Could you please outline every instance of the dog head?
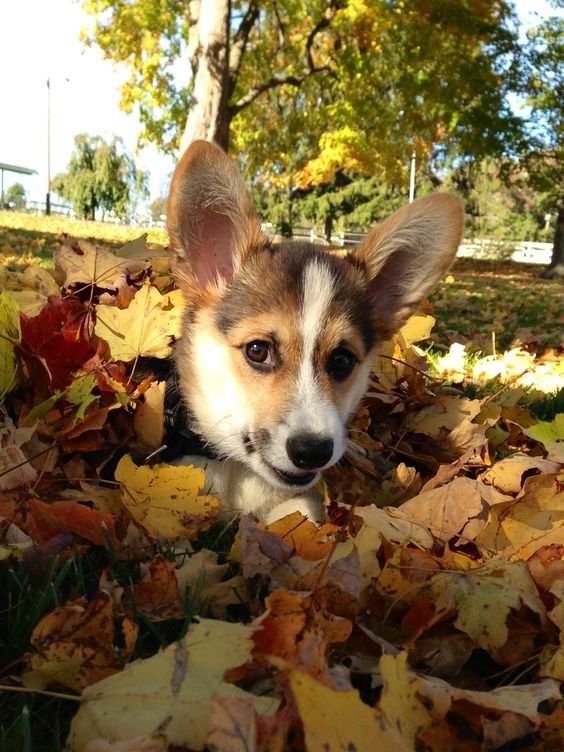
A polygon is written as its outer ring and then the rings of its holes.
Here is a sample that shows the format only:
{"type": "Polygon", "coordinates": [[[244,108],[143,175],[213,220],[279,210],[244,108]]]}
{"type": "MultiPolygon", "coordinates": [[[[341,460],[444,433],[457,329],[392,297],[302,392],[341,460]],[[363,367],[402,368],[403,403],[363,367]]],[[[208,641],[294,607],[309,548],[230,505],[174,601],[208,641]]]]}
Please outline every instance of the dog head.
{"type": "Polygon", "coordinates": [[[347,422],[364,394],[376,345],[399,329],[445,273],[453,259],[462,235],[463,214],[460,200],[446,193],[428,197],[403,208],[375,228],[360,246],[346,255],[336,255],[310,243],[273,242],[263,234],[251,197],[229,158],[216,146],[203,141],[192,143],[175,170],[168,204],[167,227],[175,259],[175,274],[189,301],[176,357],[181,392],[200,433],[219,455],[245,464],[275,488],[293,492],[313,486],[322,471],[337,462],[344,454],[347,422]]]}

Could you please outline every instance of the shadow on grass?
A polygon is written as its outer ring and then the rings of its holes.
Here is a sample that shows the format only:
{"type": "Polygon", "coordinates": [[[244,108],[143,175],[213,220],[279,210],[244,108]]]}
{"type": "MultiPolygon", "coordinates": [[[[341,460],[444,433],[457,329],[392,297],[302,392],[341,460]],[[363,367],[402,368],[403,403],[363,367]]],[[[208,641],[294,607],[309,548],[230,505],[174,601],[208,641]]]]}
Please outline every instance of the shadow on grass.
{"type": "Polygon", "coordinates": [[[463,259],[456,262],[446,280],[432,297],[433,314],[438,320],[433,332],[433,342],[447,346],[457,341],[467,345],[469,349],[491,355],[494,347],[499,351],[523,344],[532,351],[541,352],[548,347],[557,348],[562,346],[562,322],[564,315],[564,298],[560,281],[542,279],[540,275],[545,267],[508,261],[490,261],[463,259]]]}

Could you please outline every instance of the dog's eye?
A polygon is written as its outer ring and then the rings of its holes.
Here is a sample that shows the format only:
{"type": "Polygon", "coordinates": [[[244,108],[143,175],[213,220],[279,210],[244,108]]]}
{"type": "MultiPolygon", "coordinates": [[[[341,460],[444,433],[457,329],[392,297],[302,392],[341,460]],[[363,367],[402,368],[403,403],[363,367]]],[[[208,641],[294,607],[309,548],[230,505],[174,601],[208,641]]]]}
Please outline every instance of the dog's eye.
{"type": "Polygon", "coordinates": [[[274,365],[270,346],[268,342],[260,340],[256,340],[247,344],[244,349],[245,357],[251,366],[256,367],[268,368],[274,365]]]}
{"type": "Polygon", "coordinates": [[[329,356],[327,363],[327,371],[332,378],[338,381],[346,379],[352,372],[357,362],[356,356],[344,347],[339,347],[332,351],[329,356]]]}

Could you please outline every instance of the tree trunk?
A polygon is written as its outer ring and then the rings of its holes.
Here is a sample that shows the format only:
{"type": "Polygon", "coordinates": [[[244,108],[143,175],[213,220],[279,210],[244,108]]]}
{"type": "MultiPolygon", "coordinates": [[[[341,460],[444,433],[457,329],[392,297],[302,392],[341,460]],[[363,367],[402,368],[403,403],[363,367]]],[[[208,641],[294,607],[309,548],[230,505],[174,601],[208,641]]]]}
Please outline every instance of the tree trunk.
{"type": "Polygon", "coordinates": [[[333,213],[331,212],[326,215],[324,222],[324,232],[325,238],[328,243],[332,243],[331,242],[333,223],[333,213]]]}
{"type": "Polygon", "coordinates": [[[182,154],[192,141],[198,139],[213,141],[227,151],[229,140],[229,129],[232,116],[229,107],[230,84],[229,75],[229,38],[230,4],[229,0],[192,0],[189,4],[190,27],[189,36],[189,51],[193,80],[193,91],[186,126],[181,140],[180,153],[182,154]]]}
{"type": "Polygon", "coordinates": [[[554,240],[553,252],[551,262],[544,272],[542,276],[546,278],[564,278],[564,206],[560,206],[558,210],[554,240]]]}

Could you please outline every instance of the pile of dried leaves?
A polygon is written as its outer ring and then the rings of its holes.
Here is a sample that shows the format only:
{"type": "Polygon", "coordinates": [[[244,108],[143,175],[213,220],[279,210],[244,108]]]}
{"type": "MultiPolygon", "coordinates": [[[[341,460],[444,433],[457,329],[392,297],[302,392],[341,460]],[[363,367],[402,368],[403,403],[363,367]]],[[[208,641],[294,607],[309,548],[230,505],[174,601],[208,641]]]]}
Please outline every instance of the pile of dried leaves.
{"type": "Polygon", "coordinates": [[[58,568],[101,551],[104,555],[97,592],[74,598],[46,614],[34,628],[27,654],[3,669],[3,690],[40,692],[48,688],[81,694],[67,744],[71,752],[181,749],[234,751],[337,750],[489,750],[520,743],[532,750],[564,749],[564,706],[560,689],[564,674],[564,416],[538,422],[526,408],[527,391],[510,380],[486,398],[473,399],[427,375],[424,354],[413,344],[428,337],[432,318],[417,316],[382,350],[366,399],[355,420],[346,462],[328,474],[324,484],[329,522],[319,529],[296,513],[266,528],[246,515],[227,557],[202,544],[218,523],[220,503],[206,488],[203,470],[142,462],[163,443],[163,371],[155,365],[169,357],[183,303],[172,283],[166,253],[149,250],[141,238],[114,255],[81,241],[66,242],[55,255],[55,275],[36,267],[0,277],[0,395],[3,399],[0,439],[0,566],[37,573],[56,555],[58,568]],[[161,623],[179,627],[167,648],[150,656],[140,647],[139,626],[161,623]]]}

